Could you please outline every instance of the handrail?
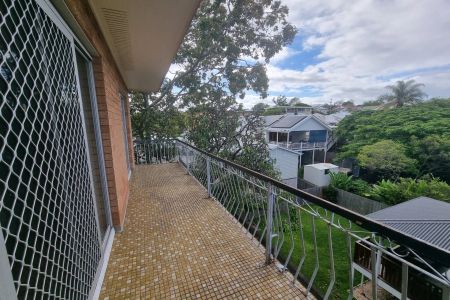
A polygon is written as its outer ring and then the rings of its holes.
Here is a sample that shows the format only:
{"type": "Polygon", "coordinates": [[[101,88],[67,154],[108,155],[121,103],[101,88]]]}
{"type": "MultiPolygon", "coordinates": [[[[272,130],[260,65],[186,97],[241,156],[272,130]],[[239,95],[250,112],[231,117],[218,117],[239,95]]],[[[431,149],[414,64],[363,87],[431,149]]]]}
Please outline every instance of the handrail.
{"type": "Polygon", "coordinates": [[[212,158],[261,180],[271,184],[292,194],[337,214],[353,222],[359,226],[369,231],[378,233],[381,236],[395,241],[400,244],[404,245],[420,253],[425,256],[450,267],[450,252],[444,249],[435,246],[409,235],[398,231],[386,225],[333,203],[321,198],[285,184],[277,180],[215,155],[207,152],[181,140],[175,139],[178,142],[190,147],[208,157],[212,158]]]}

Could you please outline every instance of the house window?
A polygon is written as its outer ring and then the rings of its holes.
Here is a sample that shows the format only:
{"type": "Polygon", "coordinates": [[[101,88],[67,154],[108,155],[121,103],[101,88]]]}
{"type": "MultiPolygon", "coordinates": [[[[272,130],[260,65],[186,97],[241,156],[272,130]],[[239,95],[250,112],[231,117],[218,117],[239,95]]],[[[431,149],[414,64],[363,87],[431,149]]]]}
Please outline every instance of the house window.
{"type": "Polygon", "coordinates": [[[276,142],[277,140],[277,132],[269,132],[269,142],[276,142]]]}
{"type": "Polygon", "coordinates": [[[122,125],[124,141],[125,152],[127,167],[128,173],[130,176],[131,172],[130,154],[129,152],[128,133],[127,119],[126,112],[126,106],[127,108],[125,101],[127,101],[126,97],[122,95],[121,94],[121,98],[122,121],[122,125]]]}

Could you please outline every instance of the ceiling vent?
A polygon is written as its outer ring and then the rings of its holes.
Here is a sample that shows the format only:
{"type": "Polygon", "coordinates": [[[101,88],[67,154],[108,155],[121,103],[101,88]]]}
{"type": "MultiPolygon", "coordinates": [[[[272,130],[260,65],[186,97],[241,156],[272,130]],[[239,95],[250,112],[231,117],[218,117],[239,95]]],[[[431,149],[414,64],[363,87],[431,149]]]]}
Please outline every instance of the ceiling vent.
{"type": "Polygon", "coordinates": [[[102,8],[103,17],[105,21],[112,39],[117,51],[117,53],[119,56],[120,63],[125,70],[133,70],[133,62],[131,50],[130,27],[129,23],[129,19],[127,11],[125,11],[107,8],[102,8]]]}

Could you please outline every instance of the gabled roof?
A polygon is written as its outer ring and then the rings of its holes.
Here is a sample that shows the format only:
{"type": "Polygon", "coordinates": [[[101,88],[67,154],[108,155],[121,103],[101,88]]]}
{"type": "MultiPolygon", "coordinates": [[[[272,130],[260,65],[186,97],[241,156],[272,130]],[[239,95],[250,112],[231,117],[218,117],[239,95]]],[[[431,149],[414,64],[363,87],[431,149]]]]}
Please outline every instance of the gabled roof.
{"type": "Polygon", "coordinates": [[[271,115],[267,116],[263,116],[264,126],[266,127],[270,126],[275,122],[282,118],[285,115],[271,115]]]}
{"type": "Polygon", "coordinates": [[[273,123],[270,127],[275,128],[287,128],[285,129],[291,128],[300,122],[308,117],[309,116],[303,115],[285,115],[277,121],[273,123]]]}
{"type": "Polygon", "coordinates": [[[426,197],[420,197],[389,207],[367,215],[368,217],[376,220],[405,233],[412,236],[444,249],[450,250],[450,203],[445,202],[426,197]]]}

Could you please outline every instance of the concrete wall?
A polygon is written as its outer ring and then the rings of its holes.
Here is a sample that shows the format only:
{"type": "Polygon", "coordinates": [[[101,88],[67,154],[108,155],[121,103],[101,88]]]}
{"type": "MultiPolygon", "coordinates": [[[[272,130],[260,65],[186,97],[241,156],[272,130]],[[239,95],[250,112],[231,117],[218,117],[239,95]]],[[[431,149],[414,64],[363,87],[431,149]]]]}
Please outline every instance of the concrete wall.
{"type": "MultiPolygon", "coordinates": [[[[127,168],[126,151],[123,134],[123,125],[120,95],[127,95],[127,88],[122,78],[114,61],[111,53],[96,21],[87,0],[66,0],[66,3],[71,12],[98,54],[97,56],[93,57],[93,65],[97,99],[102,137],[110,203],[113,223],[116,228],[121,229],[124,221],[129,192],[128,172],[127,168]]],[[[126,100],[126,116],[128,132],[128,148],[133,150],[132,141],[131,124],[129,114],[129,104],[126,100]]],[[[129,151],[128,156],[133,167],[133,151],[129,151]]]]}

